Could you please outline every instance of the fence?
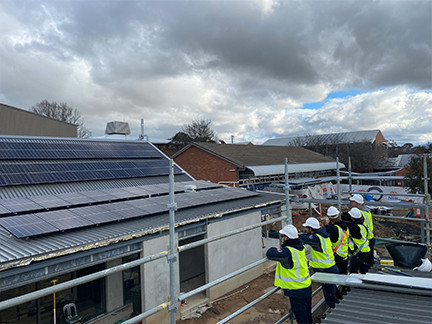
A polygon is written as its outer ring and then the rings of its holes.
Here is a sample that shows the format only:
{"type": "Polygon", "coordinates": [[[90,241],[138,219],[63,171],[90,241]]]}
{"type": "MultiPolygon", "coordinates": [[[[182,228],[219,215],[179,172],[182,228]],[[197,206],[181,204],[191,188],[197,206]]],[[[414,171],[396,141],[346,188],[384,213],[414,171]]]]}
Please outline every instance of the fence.
{"type": "MultiPolygon", "coordinates": [[[[340,206],[342,202],[340,190],[338,193],[338,199],[308,199],[295,197],[291,198],[289,194],[288,180],[284,186],[286,201],[286,215],[231,231],[212,237],[181,246],[176,248],[174,230],[174,218],[176,207],[174,199],[174,190],[173,161],[170,159],[170,202],[167,207],[170,215],[169,220],[169,236],[170,250],[144,257],[140,259],[109,268],[86,276],[75,279],[50,287],[0,302],[0,311],[15,306],[85,283],[156,260],[166,257],[169,263],[170,271],[170,300],[163,303],[128,320],[122,323],[127,324],[136,323],[167,308],[170,313],[170,320],[172,324],[176,322],[176,314],[178,310],[178,305],[180,301],[210,288],[266,262],[266,257],[222,277],[186,293],[176,296],[175,289],[175,262],[177,262],[177,253],[240,233],[256,228],[277,222],[288,224],[292,224],[290,201],[304,202],[309,203],[309,212],[311,212],[311,203],[317,203],[334,204],[340,206]]],[[[423,211],[425,215],[429,215],[430,201],[430,197],[427,191],[428,181],[426,167],[425,169],[424,181],[425,185],[425,203],[421,204],[408,203],[404,203],[403,207],[414,207],[419,208],[423,211]]],[[[278,291],[277,287],[232,314],[218,323],[226,323],[246,310],[278,291]]],[[[403,218],[409,220],[420,222],[425,230],[426,235],[422,235],[423,240],[430,246],[430,222],[429,218],[421,219],[413,219],[403,218]]],[[[289,179],[289,173],[287,159],[285,159],[285,179],[289,179]]],[[[281,323],[293,316],[286,314],[276,323],[281,323]]],[[[338,190],[340,187],[340,174],[338,167],[337,174],[338,190]]],[[[396,207],[401,205],[395,202],[384,204],[396,207]]],[[[400,218],[390,216],[374,215],[374,217],[393,218],[400,218]]],[[[351,176],[351,170],[349,170],[350,185],[352,179],[356,178],[351,176]]],[[[319,289],[312,294],[319,293],[319,289]]],[[[350,191],[349,194],[354,193],[350,191]]]]}

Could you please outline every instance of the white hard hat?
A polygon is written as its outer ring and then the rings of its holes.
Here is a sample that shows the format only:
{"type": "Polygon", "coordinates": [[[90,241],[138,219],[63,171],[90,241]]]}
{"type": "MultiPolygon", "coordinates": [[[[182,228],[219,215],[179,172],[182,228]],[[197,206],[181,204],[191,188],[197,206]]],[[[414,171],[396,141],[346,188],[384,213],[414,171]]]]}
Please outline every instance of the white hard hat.
{"type": "Polygon", "coordinates": [[[357,219],[361,218],[362,216],[362,215],[359,209],[354,207],[355,208],[353,208],[348,212],[352,218],[357,219]]]}
{"type": "Polygon", "coordinates": [[[350,199],[350,201],[352,201],[356,202],[360,204],[363,204],[364,203],[364,199],[362,195],[358,194],[354,194],[350,199]]]}
{"type": "Polygon", "coordinates": [[[332,206],[328,208],[327,212],[327,216],[330,218],[337,218],[337,217],[339,214],[339,212],[337,208],[333,206],[332,206]]]}
{"type": "Polygon", "coordinates": [[[286,225],[284,228],[279,231],[280,234],[285,235],[289,238],[291,239],[295,239],[298,238],[298,232],[295,226],[291,225],[286,225]]]}
{"type": "Polygon", "coordinates": [[[309,217],[303,225],[305,227],[311,227],[313,229],[319,229],[320,227],[319,221],[314,217],[309,217]]]}

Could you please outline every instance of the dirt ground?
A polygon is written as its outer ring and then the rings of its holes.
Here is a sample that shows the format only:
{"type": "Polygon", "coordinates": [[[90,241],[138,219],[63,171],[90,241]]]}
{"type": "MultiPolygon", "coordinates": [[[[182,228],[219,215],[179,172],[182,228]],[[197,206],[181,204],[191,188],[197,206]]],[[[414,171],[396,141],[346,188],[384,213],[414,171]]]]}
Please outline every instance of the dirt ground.
{"type": "MultiPolygon", "coordinates": [[[[268,273],[229,293],[212,303],[210,308],[198,318],[178,321],[176,323],[185,324],[214,324],[246,305],[273,288],[274,278],[274,273],[268,273]]],[[[231,324],[273,324],[289,311],[289,301],[288,297],[284,296],[282,290],[265,299],[247,311],[230,321],[231,324]]],[[[380,219],[382,220],[374,220],[374,233],[376,237],[392,238],[398,238],[404,240],[409,240],[413,237],[419,237],[420,228],[417,222],[403,220],[397,221],[380,219]]],[[[293,212],[293,225],[302,230],[302,225],[308,217],[307,211],[297,212],[293,212]]],[[[375,248],[379,256],[388,256],[388,253],[384,245],[379,245],[375,248]]],[[[322,292],[313,297],[313,306],[322,298],[322,292]]],[[[396,211],[392,214],[401,216],[406,215],[406,211],[396,211]]],[[[268,231],[272,230],[277,231],[277,225],[268,226],[268,231]]],[[[313,283],[313,290],[317,289],[319,284],[313,283]]]]}
{"type": "MultiPolygon", "coordinates": [[[[256,299],[270,290],[274,288],[274,273],[269,273],[263,275],[239,288],[223,296],[216,301],[212,303],[212,307],[205,312],[198,318],[177,321],[176,323],[183,324],[214,324],[256,299]]],[[[289,312],[289,298],[283,295],[283,292],[280,290],[253,307],[229,322],[231,324],[273,324],[289,312]]],[[[322,297],[321,292],[313,298],[313,304],[317,303],[322,297]]],[[[317,288],[319,284],[313,284],[313,291],[317,288]]]]}

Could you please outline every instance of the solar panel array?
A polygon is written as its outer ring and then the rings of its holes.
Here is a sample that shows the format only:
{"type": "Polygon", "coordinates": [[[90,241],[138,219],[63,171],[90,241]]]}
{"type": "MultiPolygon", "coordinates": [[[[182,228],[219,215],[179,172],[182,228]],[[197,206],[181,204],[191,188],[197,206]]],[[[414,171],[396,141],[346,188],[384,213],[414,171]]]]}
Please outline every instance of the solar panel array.
{"type": "Polygon", "coordinates": [[[103,142],[89,141],[38,141],[32,140],[20,141],[0,140],[0,159],[7,160],[38,160],[61,159],[105,159],[120,158],[124,159],[131,158],[163,158],[162,154],[153,148],[150,144],[141,142],[137,143],[132,142],[128,143],[103,142]]]}
{"type": "MultiPolygon", "coordinates": [[[[43,211],[49,209],[70,208],[70,207],[94,204],[99,204],[114,201],[159,195],[165,195],[169,193],[169,183],[163,183],[165,184],[145,185],[141,186],[89,191],[58,194],[43,196],[39,196],[19,198],[4,199],[0,200],[0,216],[43,211]]],[[[185,191],[185,185],[194,185],[198,190],[202,190],[222,187],[220,185],[205,181],[190,181],[175,183],[174,188],[175,193],[179,193],[185,191]]]]}
{"type": "MultiPolygon", "coordinates": [[[[2,226],[17,238],[29,237],[37,235],[81,228],[87,226],[104,224],[158,213],[167,212],[167,205],[169,202],[169,195],[161,195],[161,196],[142,198],[117,202],[113,203],[41,212],[34,212],[29,214],[4,217],[0,217],[0,225],[2,226]]],[[[176,194],[175,200],[179,209],[194,207],[207,204],[232,200],[255,196],[257,193],[239,189],[227,188],[216,188],[191,192],[184,192],[176,194]]]]}
{"type": "MultiPolygon", "coordinates": [[[[70,182],[94,180],[102,180],[156,176],[165,176],[169,175],[169,160],[148,160],[146,161],[114,161],[92,162],[66,162],[44,163],[27,163],[23,164],[13,163],[4,163],[0,164],[0,186],[52,183],[70,182]]],[[[182,173],[178,167],[174,167],[174,174],[182,173]]]]}

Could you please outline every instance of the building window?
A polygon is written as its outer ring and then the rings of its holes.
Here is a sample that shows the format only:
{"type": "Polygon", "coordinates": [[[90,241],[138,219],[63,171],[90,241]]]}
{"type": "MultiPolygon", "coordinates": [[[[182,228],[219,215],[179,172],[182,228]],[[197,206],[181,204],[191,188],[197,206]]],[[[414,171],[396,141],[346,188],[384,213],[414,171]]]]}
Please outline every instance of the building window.
{"type": "MultiPolygon", "coordinates": [[[[140,266],[132,268],[123,271],[123,291],[124,305],[131,303],[133,304],[133,309],[134,313],[141,313],[141,297],[140,274],[140,266]]],[[[138,253],[122,258],[122,263],[127,263],[139,259],[139,253],[138,253]]]]}

